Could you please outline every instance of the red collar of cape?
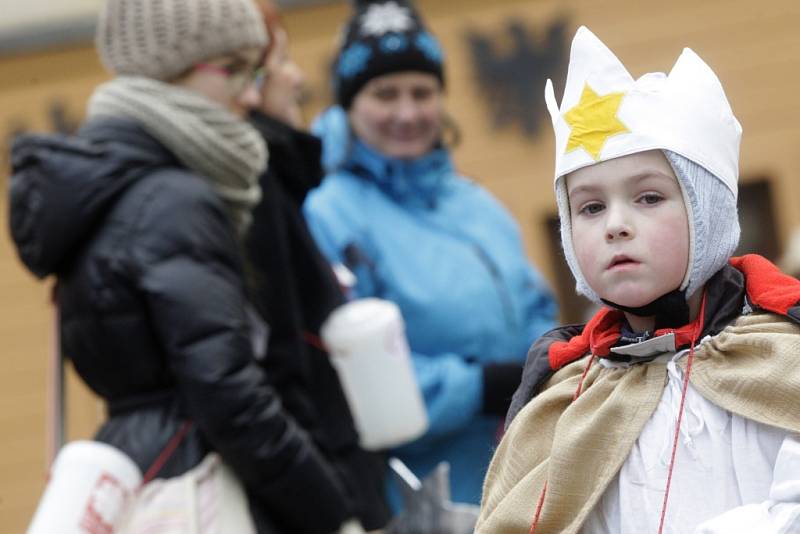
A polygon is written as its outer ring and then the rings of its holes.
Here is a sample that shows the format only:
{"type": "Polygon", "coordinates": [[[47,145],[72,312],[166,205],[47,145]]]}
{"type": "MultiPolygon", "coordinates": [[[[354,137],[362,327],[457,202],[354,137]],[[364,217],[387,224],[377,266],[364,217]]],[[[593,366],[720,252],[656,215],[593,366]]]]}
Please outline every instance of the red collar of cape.
{"type": "MultiPolygon", "coordinates": [[[[744,275],[748,302],[752,307],[786,316],[800,323],[800,281],[783,273],[768,260],[758,255],[753,254],[731,258],[730,264],[744,275]]],[[[623,315],[621,311],[606,307],[602,307],[578,334],[567,341],[557,341],[552,343],[547,351],[551,370],[557,370],[589,353],[600,357],[607,356],[612,348],[619,340],[623,315]]],[[[661,329],[655,331],[654,337],[674,332],[676,339],[675,347],[685,347],[691,343],[693,334],[703,329],[704,314],[699,314],[695,321],[676,329],[661,329]]]]}

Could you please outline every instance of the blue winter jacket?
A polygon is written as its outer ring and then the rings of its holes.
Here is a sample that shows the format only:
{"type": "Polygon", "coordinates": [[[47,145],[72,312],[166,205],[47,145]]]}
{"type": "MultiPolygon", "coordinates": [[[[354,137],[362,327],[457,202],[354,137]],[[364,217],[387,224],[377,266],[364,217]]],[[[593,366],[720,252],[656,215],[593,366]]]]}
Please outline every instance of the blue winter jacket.
{"type": "Polygon", "coordinates": [[[482,364],[497,362],[524,362],[528,348],[537,337],[554,326],[556,306],[548,287],[526,259],[518,228],[509,213],[486,190],[457,174],[445,149],[438,149],[412,162],[388,159],[350,136],[342,110],[333,107],[317,121],[314,132],[323,137],[325,165],[335,168],[308,197],[303,209],[317,244],[332,262],[348,265],[357,277],[354,297],[374,296],[394,301],[402,311],[416,372],[426,403],[430,425],[426,435],[394,452],[419,476],[424,476],[442,460],[450,462],[453,501],[479,503],[483,478],[495,444],[500,418],[480,415],[483,391],[482,364]]]}

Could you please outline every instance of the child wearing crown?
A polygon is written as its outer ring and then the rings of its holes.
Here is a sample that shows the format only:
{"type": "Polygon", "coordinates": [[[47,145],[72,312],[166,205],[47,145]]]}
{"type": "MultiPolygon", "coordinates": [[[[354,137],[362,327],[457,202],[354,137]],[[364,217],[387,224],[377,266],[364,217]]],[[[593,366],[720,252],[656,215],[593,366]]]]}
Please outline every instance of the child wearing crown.
{"type": "Polygon", "coordinates": [[[561,327],[544,335],[530,350],[523,378],[508,415],[506,433],[494,456],[484,486],[478,533],[755,533],[800,532],[800,364],[800,284],[758,255],[730,258],[740,238],[736,206],[740,128],[715,73],[693,52],[686,48],[669,74],[651,73],[634,80],[610,50],[584,26],[573,40],[565,93],[559,109],[549,80],[545,94],[556,134],[555,184],[564,252],[580,293],[603,306],[586,325],[561,327]]]}

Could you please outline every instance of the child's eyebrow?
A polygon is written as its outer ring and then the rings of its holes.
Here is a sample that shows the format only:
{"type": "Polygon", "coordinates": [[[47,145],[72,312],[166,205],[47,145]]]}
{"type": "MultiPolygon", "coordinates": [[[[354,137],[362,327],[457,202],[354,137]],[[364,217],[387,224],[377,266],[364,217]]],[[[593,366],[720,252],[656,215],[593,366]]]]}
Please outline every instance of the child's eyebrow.
{"type": "Polygon", "coordinates": [[[592,185],[581,185],[572,189],[568,189],[568,196],[572,196],[579,193],[592,193],[598,190],[600,186],[592,185]]]}
{"type": "MultiPolygon", "coordinates": [[[[635,186],[648,179],[666,180],[671,181],[675,180],[674,176],[673,176],[655,168],[651,168],[642,171],[627,178],[626,181],[628,186],[635,186]]],[[[599,184],[582,184],[572,189],[568,188],[568,196],[572,196],[579,193],[593,193],[602,188],[599,184]]]]}
{"type": "Polygon", "coordinates": [[[653,168],[645,170],[638,174],[631,176],[627,182],[629,187],[635,187],[646,181],[655,180],[659,182],[673,182],[677,179],[672,175],[658,169],[653,168]]]}

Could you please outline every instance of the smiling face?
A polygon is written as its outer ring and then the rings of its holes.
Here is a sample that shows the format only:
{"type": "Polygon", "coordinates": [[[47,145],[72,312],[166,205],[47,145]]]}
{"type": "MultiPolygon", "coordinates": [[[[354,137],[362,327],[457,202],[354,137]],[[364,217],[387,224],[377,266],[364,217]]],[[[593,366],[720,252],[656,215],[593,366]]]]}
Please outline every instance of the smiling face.
{"type": "Polygon", "coordinates": [[[681,189],[672,169],[661,151],[653,150],[605,161],[570,173],[566,178],[574,250],[580,269],[588,284],[601,298],[626,307],[637,307],[645,305],[665,294],[680,287],[687,271],[689,252],[689,230],[687,214],[681,189]]]}
{"type": "Polygon", "coordinates": [[[369,81],[358,93],[354,99],[349,114],[350,123],[356,136],[368,145],[388,157],[404,159],[414,159],[422,156],[431,150],[440,138],[443,118],[442,87],[435,75],[418,72],[400,72],[376,77],[369,81]]]}

